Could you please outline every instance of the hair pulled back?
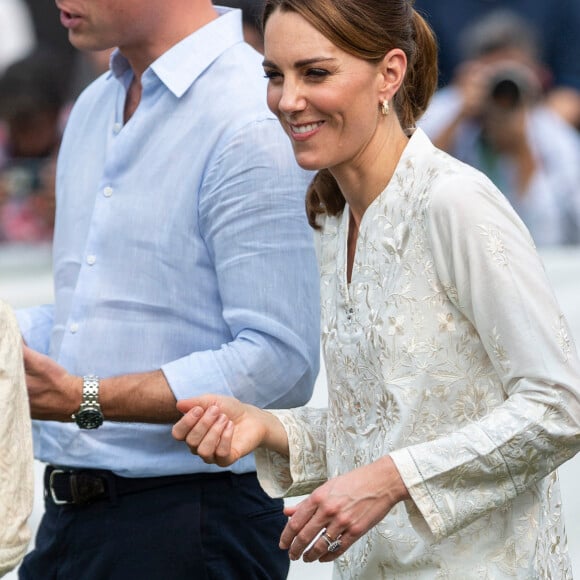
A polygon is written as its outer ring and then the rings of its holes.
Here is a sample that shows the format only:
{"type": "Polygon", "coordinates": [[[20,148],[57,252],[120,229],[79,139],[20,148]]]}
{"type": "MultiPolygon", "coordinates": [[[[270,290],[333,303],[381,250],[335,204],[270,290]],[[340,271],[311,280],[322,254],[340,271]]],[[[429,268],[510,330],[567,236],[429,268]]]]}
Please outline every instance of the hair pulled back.
{"type": "MultiPolygon", "coordinates": [[[[407,58],[407,68],[404,80],[393,100],[393,105],[402,127],[406,130],[414,128],[417,121],[425,111],[437,85],[437,47],[435,37],[431,29],[420,14],[413,9],[413,0],[266,0],[263,15],[264,27],[270,15],[277,10],[296,12],[339,48],[352,55],[370,62],[378,64],[390,50],[397,48],[402,49],[407,58]]],[[[307,215],[311,226],[316,227],[316,216],[320,214],[339,215],[345,207],[345,201],[335,180],[326,168],[318,172],[308,189],[306,201],[307,215]]]]}

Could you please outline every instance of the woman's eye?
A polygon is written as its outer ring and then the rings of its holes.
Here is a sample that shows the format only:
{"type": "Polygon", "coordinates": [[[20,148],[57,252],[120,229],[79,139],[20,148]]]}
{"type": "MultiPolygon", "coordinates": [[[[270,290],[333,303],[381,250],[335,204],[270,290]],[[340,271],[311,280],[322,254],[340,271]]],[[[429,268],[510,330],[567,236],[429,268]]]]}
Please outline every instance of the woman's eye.
{"type": "Polygon", "coordinates": [[[327,70],[323,69],[311,68],[313,69],[308,69],[306,72],[306,76],[310,77],[319,78],[325,77],[329,75],[329,73],[327,70]]]}
{"type": "Polygon", "coordinates": [[[265,70],[264,73],[265,78],[270,79],[268,80],[273,80],[281,77],[281,75],[279,72],[271,70],[265,70]]]}

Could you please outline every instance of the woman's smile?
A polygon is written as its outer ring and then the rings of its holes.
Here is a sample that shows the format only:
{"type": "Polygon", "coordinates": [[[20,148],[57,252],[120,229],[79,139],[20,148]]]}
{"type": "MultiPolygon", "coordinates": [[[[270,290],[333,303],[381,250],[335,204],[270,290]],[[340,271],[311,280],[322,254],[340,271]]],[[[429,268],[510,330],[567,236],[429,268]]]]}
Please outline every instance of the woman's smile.
{"type": "Polygon", "coordinates": [[[318,121],[316,122],[298,124],[288,123],[289,131],[292,138],[296,140],[305,140],[317,133],[319,129],[324,123],[323,121],[318,121]]]}

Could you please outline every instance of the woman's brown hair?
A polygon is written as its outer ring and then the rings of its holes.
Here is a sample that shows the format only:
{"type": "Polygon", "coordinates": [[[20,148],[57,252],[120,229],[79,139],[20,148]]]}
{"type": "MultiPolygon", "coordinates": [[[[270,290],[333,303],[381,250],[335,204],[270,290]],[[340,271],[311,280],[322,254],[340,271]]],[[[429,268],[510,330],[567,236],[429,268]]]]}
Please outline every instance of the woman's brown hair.
{"type": "MultiPolygon", "coordinates": [[[[425,110],[437,86],[437,47],[435,37],[431,29],[420,14],[414,10],[412,0],[266,0],[263,15],[264,27],[270,15],[277,10],[296,12],[339,48],[350,54],[373,63],[379,63],[392,48],[400,48],[406,55],[408,64],[404,81],[393,100],[393,106],[404,130],[412,130],[425,110]]],[[[309,187],[306,198],[306,209],[310,225],[316,229],[316,219],[319,214],[339,215],[345,207],[345,201],[335,180],[326,168],[318,172],[309,187]]]]}

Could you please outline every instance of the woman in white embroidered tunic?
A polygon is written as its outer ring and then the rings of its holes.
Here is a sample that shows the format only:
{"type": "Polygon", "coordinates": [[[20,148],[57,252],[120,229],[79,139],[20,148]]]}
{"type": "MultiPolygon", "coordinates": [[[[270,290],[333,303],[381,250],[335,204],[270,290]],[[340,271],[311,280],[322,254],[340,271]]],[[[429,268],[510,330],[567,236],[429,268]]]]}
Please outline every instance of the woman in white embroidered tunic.
{"type": "Polygon", "coordinates": [[[322,302],[322,336],[329,390],[329,410],[306,408],[268,412],[214,394],[177,403],[184,415],[172,432],[205,460],[225,467],[255,449],[260,482],[272,496],[312,494],[286,513],[291,517],[279,543],[294,559],[334,561],[336,578],[379,579],[571,579],[555,468],[575,455],[580,445],[580,366],[574,344],[527,230],[502,195],[484,175],[435,148],[420,129],[412,130],[436,87],[436,47],[431,31],[407,0],[267,0],[265,12],[265,74],[269,77],[268,102],[292,141],[299,165],[319,171],[307,195],[308,217],[318,233],[322,302]]]}
{"type": "Polygon", "coordinates": [[[33,504],[33,463],[31,421],[24,375],[22,352],[22,342],[16,319],[10,307],[0,300],[0,578],[17,566],[25,555],[31,533],[27,523],[33,504]]]}

